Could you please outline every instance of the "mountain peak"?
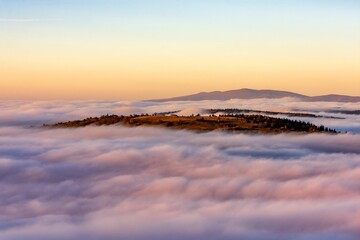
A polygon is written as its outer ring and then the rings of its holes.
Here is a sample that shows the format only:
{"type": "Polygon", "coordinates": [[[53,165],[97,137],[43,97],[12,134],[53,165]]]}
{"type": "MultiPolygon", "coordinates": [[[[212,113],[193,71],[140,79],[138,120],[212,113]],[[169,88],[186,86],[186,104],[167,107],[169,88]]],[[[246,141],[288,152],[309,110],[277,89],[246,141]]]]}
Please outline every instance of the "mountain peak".
{"type": "Polygon", "coordinates": [[[312,97],[292,92],[287,91],[273,90],[266,89],[262,90],[258,90],[246,88],[224,91],[201,92],[196,94],[164,99],[148,100],[151,101],[165,102],[168,101],[191,101],[214,100],[224,100],[222,101],[233,99],[250,99],[267,98],[272,99],[287,98],[296,98],[302,101],[324,101],[331,102],[329,101],[338,102],[360,102],[360,96],[350,96],[334,94],[325,95],[312,97]]]}

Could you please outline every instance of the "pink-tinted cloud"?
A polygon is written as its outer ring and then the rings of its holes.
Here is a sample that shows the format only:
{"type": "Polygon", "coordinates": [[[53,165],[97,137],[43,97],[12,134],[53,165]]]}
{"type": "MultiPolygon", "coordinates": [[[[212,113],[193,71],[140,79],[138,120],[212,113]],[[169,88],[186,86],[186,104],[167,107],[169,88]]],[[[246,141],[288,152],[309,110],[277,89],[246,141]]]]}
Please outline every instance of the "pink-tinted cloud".
{"type": "MultiPolygon", "coordinates": [[[[1,125],[0,131],[0,240],[20,240],[134,239],[289,239],[300,240],[337,239],[360,239],[360,134],[326,135],[322,134],[300,135],[260,135],[228,134],[217,132],[200,134],[184,131],[172,131],[158,128],[92,127],[73,129],[56,129],[28,128],[23,122],[18,126],[1,125]]],[[[114,103],[95,102],[89,105],[77,103],[78,109],[71,104],[61,108],[61,104],[35,103],[26,106],[16,105],[19,113],[12,116],[13,109],[6,109],[1,121],[6,118],[21,119],[27,114],[37,121],[46,121],[69,110],[65,118],[83,115],[100,106],[109,106],[95,113],[111,110],[114,103]]],[[[146,109],[150,106],[136,106],[146,109]]],[[[114,108],[120,108],[118,102],[114,108]]]]}

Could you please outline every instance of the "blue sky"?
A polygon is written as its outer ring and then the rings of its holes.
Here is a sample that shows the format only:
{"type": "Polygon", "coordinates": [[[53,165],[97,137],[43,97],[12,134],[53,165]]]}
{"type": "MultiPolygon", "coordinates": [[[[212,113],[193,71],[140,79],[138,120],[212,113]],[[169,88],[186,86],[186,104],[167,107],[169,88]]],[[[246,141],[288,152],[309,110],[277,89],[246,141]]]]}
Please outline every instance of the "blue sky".
{"type": "MultiPolygon", "coordinates": [[[[353,94],[360,92],[359,80],[360,70],[360,1],[356,0],[159,0],[152,1],[144,0],[0,0],[0,50],[3,54],[0,58],[4,70],[0,77],[9,81],[1,87],[9,92],[17,86],[27,84],[47,86],[43,90],[54,91],[63,85],[62,81],[74,82],[73,72],[76,76],[76,81],[80,87],[91,74],[92,83],[97,84],[104,81],[110,83],[116,79],[129,83],[133,82],[144,87],[140,92],[149,96],[160,95],[165,89],[174,88],[179,91],[165,91],[169,94],[177,95],[201,90],[222,90],[245,87],[260,88],[277,88],[287,90],[297,90],[309,94],[335,92],[353,94]],[[165,88],[156,92],[152,87],[154,81],[165,88]],[[318,88],[313,89],[313,82],[320,82],[318,88]],[[326,81],[328,87],[321,90],[319,86],[324,86],[326,81]],[[48,72],[40,72],[47,68],[48,72]]],[[[139,90],[129,84],[123,90],[130,98],[139,90]]],[[[111,95],[108,90],[104,89],[105,93],[111,95]]]]}

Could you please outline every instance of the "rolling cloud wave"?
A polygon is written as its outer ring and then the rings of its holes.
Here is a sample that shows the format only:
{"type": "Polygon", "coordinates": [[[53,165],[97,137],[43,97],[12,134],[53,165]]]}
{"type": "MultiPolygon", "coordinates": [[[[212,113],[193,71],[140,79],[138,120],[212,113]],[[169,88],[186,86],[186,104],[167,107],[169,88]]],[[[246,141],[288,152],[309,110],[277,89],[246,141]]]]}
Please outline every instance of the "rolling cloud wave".
{"type": "MultiPolygon", "coordinates": [[[[200,134],[184,131],[174,131],[158,128],[91,127],[72,129],[53,129],[29,128],[27,124],[41,123],[41,121],[54,121],[55,117],[74,118],[92,113],[96,115],[116,109],[122,111],[134,110],[161,111],[169,106],[157,106],[147,103],[102,102],[61,104],[57,103],[12,103],[13,108],[5,108],[11,103],[5,102],[0,118],[0,240],[34,239],[39,240],[53,239],[57,240],[96,239],[294,239],[360,239],[360,135],[353,133],[334,135],[313,134],[309,135],[237,135],[215,132],[200,134]],[[23,121],[26,115],[32,121],[23,121]]],[[[176,103],[183,106],[189,103],[176,103]]],[[[343,124],[350,120],[345,118],[343,124]]]]}
{"type": "MultiPolygon", "coordinates": [[[[0,118],[0,126],[23,126],[49,124],[64,121],[75,120],[95,116],[110,114],[126,115],[133,114],[149,113],[175,111],[181,110],[187,112],[192,109],[197,109],[197,111],[204,109],[216,108],[220,109],[225,108],[233,108],[285,112],[299,112],[316,114],[326,116],[330,116],[344,119],[314,118],[299,118],[293,117],[290,119],[298,119],[302,121],[308,121],[318,125],[323,125],[343,131],[355,133],[360,133],[360,115],[353,115],[338,113],[329,113],[329,111],[348,110],[352,111],[359,110],[359,103],[329,102],[301,102],[296,99],[286,98],[281,99],[257,99],[249,100],[235,99],[227,101],[205,101],[163,102],[150,102],[118,101],[41,101],[34,102],[28,101],[0,101],[0,107],[1,111],[0,118]]],[[[289,117],[280,115],[276,117],[289,117]]]]}

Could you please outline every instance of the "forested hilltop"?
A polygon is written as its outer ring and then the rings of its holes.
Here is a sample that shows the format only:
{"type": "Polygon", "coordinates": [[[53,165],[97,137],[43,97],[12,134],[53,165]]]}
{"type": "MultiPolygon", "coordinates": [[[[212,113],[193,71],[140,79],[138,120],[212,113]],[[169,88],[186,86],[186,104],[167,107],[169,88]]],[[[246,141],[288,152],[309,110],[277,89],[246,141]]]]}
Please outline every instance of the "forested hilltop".
{"type": "Polygon", "coordinates": [[[134,114],[129,116],[107,115],[99,117],[92,117],[81,120],[74,121],[62,122],[52,125],[43,125],[47,127],[64,128],[70,128],[83,127],[91,125],[95,126],[112,125],[121,125],[130,127],[145,126],[157,126],[167,128],[183,130],[189,130],[199,132],[205,132],[217,130],[231,132],[278,133],[287,133],[291,132],[306,133],[337,133],[337,131],[323,126],[319,126],[306,122],[281,118],[278,118],[255,114],[246,115],[244,114],[230,114],[215,116],[216,115],[204,116],[178,116],[174,115],[170,116],[154,114],[152,115],[145,114],[139,115],[134,114]]]}

